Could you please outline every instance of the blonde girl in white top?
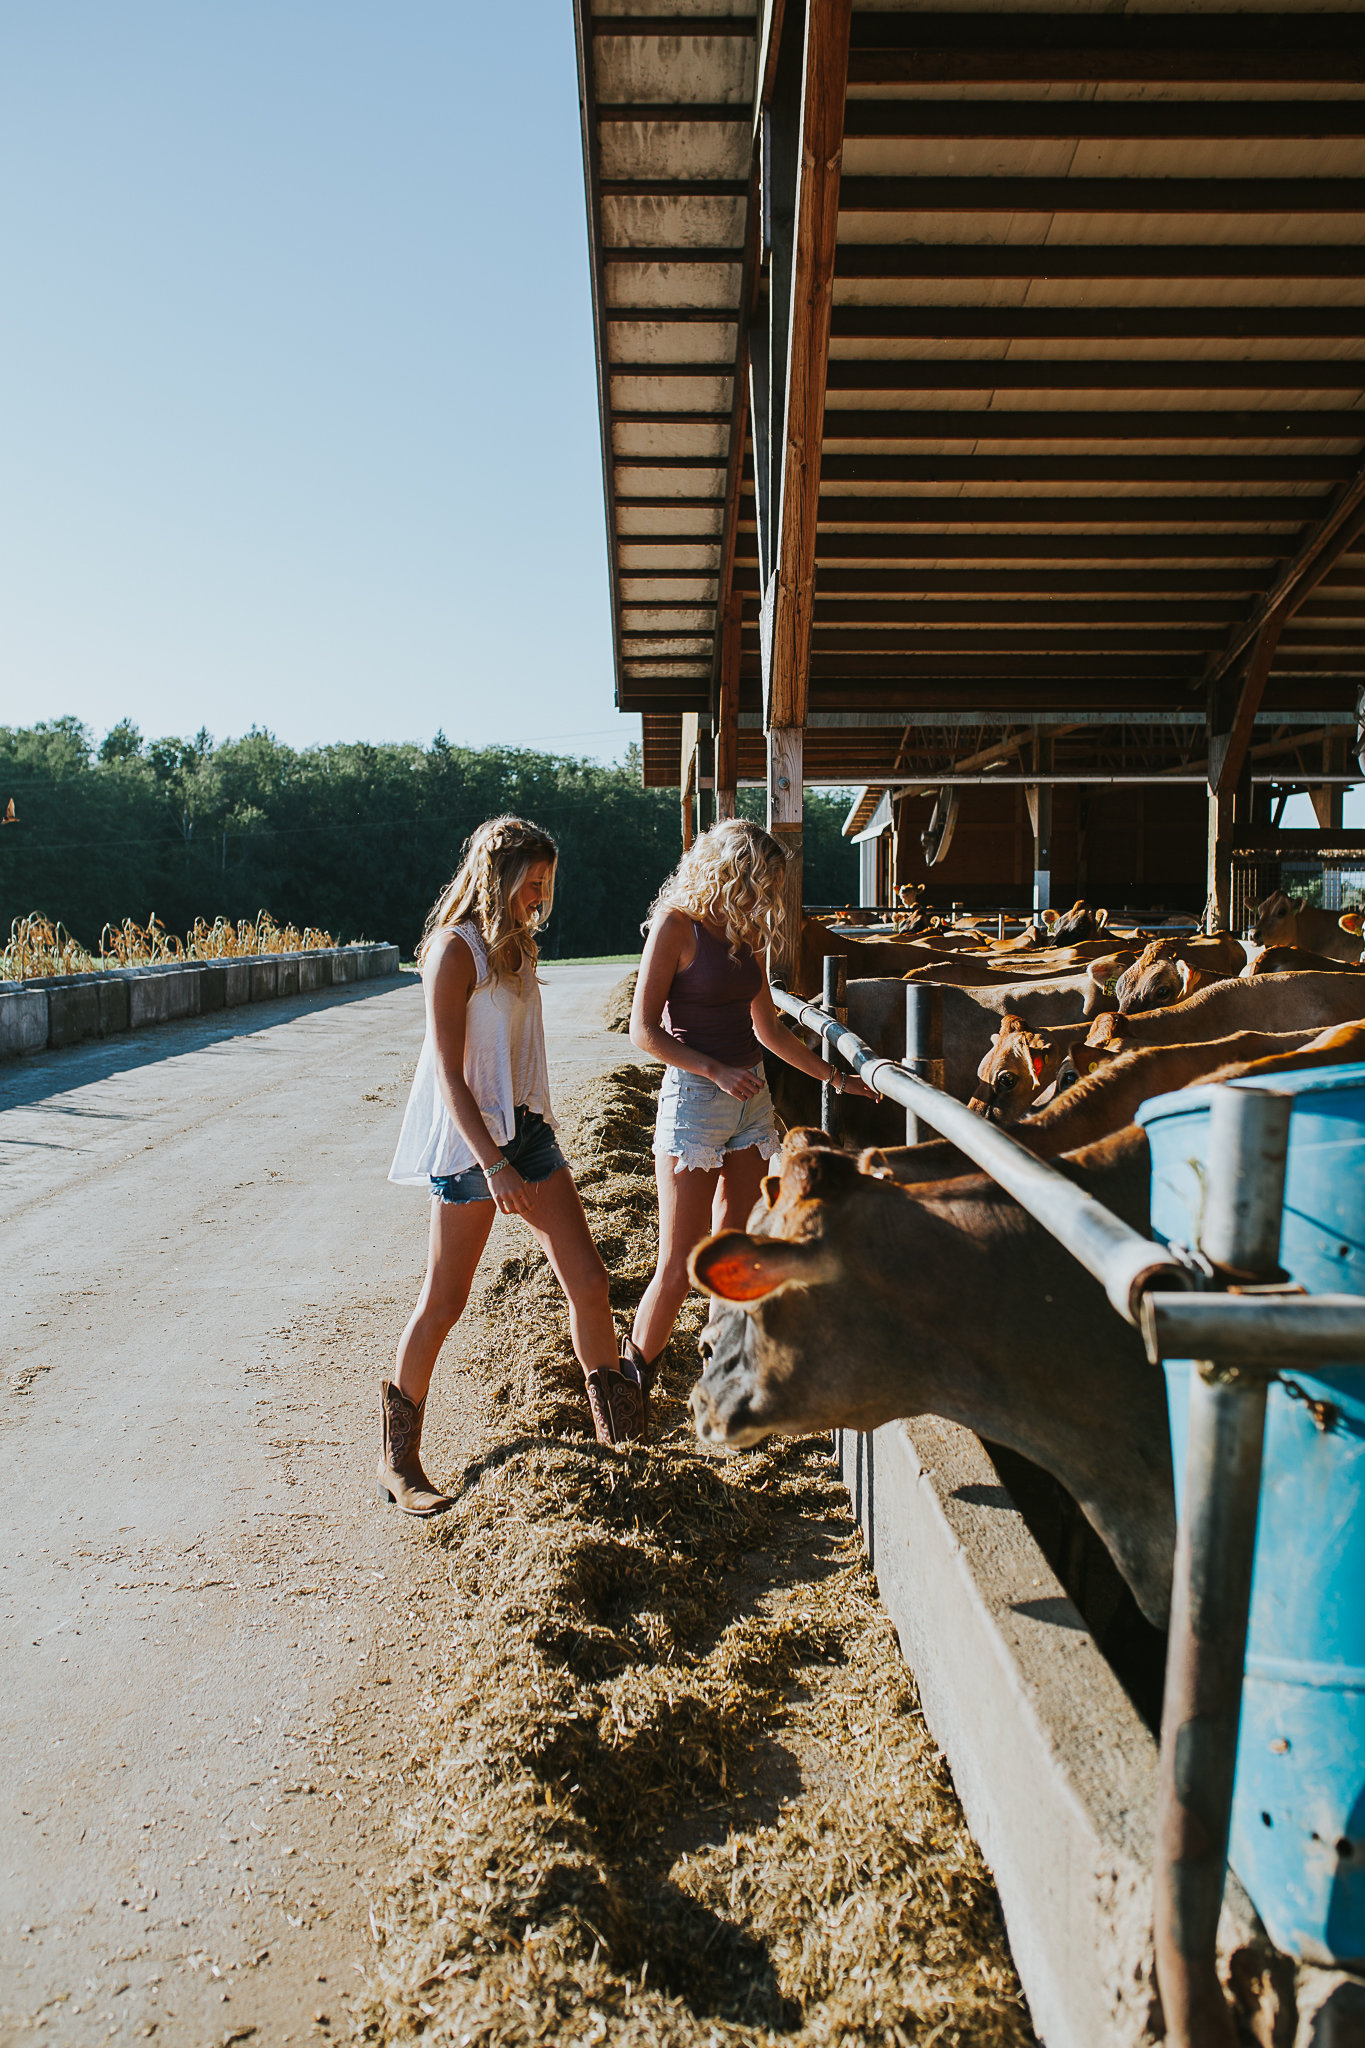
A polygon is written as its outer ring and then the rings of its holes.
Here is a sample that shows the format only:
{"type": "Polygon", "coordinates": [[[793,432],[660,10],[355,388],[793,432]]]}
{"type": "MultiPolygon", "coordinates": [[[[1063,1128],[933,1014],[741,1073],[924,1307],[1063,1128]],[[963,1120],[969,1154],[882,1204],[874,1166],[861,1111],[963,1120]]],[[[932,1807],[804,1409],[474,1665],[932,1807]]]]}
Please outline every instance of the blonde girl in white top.
{"type": "Polygon", "coordinates": [[[419,953],[426,1003],[426,1035],[390,1177],[400,1184],[429,1186],[432,1196],[427,1273],[415,1309],[399,1341],[393,1379],[382,1382],[381,1498],[416,1516],[436,1515],[454,1504],[428,1481],[419,1458],[424,1407],[439,1350],[464,1309],[496,1211],[521,1216],[544,1251],[567,1297],[574,1349],[585,1374],[590,1409],[599,1441],[618,1442],[642,1434],[645,1408],[637,1376],[621,1369],[605,1269],[591,1238],[572,1174],[555,1140],[543,1036],[535,932],[551,907],[557,850],[550,836],[526,821],[508,815],[488,821],[471,836],[459,870],[429,914],[419,953]]]}

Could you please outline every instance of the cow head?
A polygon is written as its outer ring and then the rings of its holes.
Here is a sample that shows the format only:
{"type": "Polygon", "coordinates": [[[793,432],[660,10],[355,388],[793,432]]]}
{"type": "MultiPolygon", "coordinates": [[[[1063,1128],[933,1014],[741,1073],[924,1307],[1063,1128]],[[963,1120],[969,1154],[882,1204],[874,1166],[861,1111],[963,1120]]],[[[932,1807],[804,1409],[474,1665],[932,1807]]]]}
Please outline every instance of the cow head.
{"type": "Polygon", "coordinates": [[[1276,890],[1256,906],[1248,936],[1253,943],[1263,946],[1295,943],[1297,927],[1297,915],[1301,905],[1296,899],[1292,899],[1282,890],[1276,890]]]}
{"type": "Polygon", "coordinates": [[[973,1181],[914,1191],[862,1171],[853,1155],[832,1150],[813,1133],[791,1133],[747,1231],[726,1231],[699,1244],[689,1261],[692,1278],[713,1300],[701,1344],[703,1371],[690,1396],[698,1437],[717,1448],[741,1449],[774,1434],[807,1434],[833,1428],[868,1432],[898,1417],[938,1414],[1015,1448],[1050,1470],[1076,1497],[1152,1620],[1164,1619],[1174,1527],[1165,1395],[1135,1335],[1116,1323],[1096,1357],[1096,1318],[1102,1299],[1090,1278],[1044,1232],[1020,1228],[1020,1211],[973,1181]]]}
{"type": "Polygon", "coordinates": [[[1060,1064],[1060,1057],[1039,1034],[1031,1033],[1019,1016],[1006,1015],[991,1042],[991,1048],[978,1067],[978,1085],[970,1100],[970,1107],[979,1115],[1000,1123],[1013,1123],[1028,1112],[1040,1091],[1050,1084],[1060,1064]]]}
{"type": "Polygon", "coordinates": [[[1135,954],[1132,948],[1108,954],[1088,964],[1086,970],[1086,984],[1083,996],[1083,1015],[1088,1018],[1117,1008],[1116,986],[1121,975],[1134,962],[1135,954]]]}
{"type": "Polygon", "coordinates": [[[1050,936],[1053,944],[1075,943],[1101,936],[1108,919],[1107,910],[1095,910],[1083,899],[1078,899],[1068,911],[1057,919],[1053,925],[1050,936]]]}
{"type": "Polygon", "coordinates": [[[1124,1016],[1163,1008],[1183,1000],[1200,983],[1201,975],[1186,959],[1174,957],[1178,941],[1153,941],[1134,963],[1119,976],[1115,986],[1118,1011],[1124,1016]]]}
{"type": "Polygon", "coordinates": [[[823,1412],[830,1390],[809,1372],[807,1362],[815,1290],[826,1296],[840,1276],[839,1225],[850,1196],[881,1183],[861,1174],[855,1155],[831,1147],[821,1133],[797,1129],[788,1135],[776,1169],[762,1183],[763,1210],[751,1216],[752,1232],[726,1231],[705,1241],[691,1255],[690,1270],[694,1283],[712,1296],[711,1315],[699,1341],[705,1368],[689,1399],[700,1439],[732,1449],[744,1448],[773,1433],[828,1426],[816,1420],[811,1405],[823,1412]]]}

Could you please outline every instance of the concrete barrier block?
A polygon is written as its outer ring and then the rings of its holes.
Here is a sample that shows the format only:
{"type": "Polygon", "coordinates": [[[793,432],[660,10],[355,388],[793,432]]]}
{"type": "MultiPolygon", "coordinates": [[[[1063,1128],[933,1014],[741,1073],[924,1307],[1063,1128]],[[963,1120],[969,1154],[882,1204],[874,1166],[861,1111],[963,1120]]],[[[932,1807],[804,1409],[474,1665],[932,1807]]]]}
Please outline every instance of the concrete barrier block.
{"type": "Polygon", "coordinates": [[[299,957],[296,953],[276,956],[277,976],[277,993],[280,998],[297,996],[300,992],[300,974],[299,957]]]}
{"type": "Polygon", "coordinates": [[[309,951],[298,954],[299,993],[310,993],[332,985],[331,955],[320,951],[309,951]]]}
{"type": "Polygon", "coordinates": [[[34,988],[22,983],[0,985],[0,1058],[20,1056],[45,1049],[48,1041],[48,991],[44,988],[34,988]]]}
{"type": "Polygon", "coordinates": [[[375,943],[365,947],[367,978],[385,978],[399,972],[399,950],[397,946],[375,943]]]}
{"type": "Polygon", "coordinates": [[[226,984],[227,980],[226,963],[214,960],[200,963],[200,1000],[201,1014],[212,1014],[222,1011],[226,1006],[226,984]]]}
{"type": "Polygon", "coordinates": [[[202,970],[198,965],[176,965],[136,969],[129,976],[129,1029],[139,1029],[200,1014],[202,970]]]}
{"type": "MultiPolygon", "coordinates": [[[[1155,1988],[1151,1922],[1157,1747],[1027,1527],[978,1438],[954,1424],[924,1416],[864,1435],[836,1432],[836,1451],[885,1604],[917,1681],[928,1724],[949,1762],[967,1819],[996,1880],[1013,1952],[1036,2030],[1048,2048],[1147,2048],[1164,2034],[1155,1988]]],[[[1231,1874],[1219,1940],[1225,1968],[1269,1952],[1244,1894],[1231,1874]]]]}
{"type": "Polygon", "coordinates": [[[130,1003],[127,974],[107,971],[99,975],[96,984],[99,1013],[99,1036],[107,1037],[128,1031],[130,1027],[130,1003]]]}
{"type": "Polygon", "coordinates": [[[278,992],[278,978],[277,963],[274,956],[256,956],[249,961],[250,979],[250,1000],[254,1002],[273,999],[278,992]]]}
{"type": "Polygon", "coordinates": [[[338,948],[330,951],[333,985],[341,985],[355,981],[358,977],[358,967],[355,949],[338,948]]]}
{"type": "Polygon", "coordinates": [[[51,979],[47,989],[48,1015],[48,1044],[52,1049],[67,1046],[101,1035],[100,1003],[98,981],[95,976],[71,976],[51,979]]]}

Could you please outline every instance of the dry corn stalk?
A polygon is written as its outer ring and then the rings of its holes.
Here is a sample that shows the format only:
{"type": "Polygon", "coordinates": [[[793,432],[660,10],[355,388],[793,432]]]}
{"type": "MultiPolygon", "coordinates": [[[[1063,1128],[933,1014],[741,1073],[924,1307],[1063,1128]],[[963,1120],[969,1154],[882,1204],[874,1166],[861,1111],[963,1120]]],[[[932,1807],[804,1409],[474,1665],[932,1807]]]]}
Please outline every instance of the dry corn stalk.
{"type": "Polygon", "coordinates": [[[159,964],[175,960],[212,960],[333,948],[338,943],[328,931],[313,927],[279,926],[268,911],[262,909],[254,920],[198,919],[185,941],[169,932],[153,911],[144,926],[129,918],[103,927],[97,958],[91,955],[61,924],[36,913],[13,921],[9,943],[0,954],[0,980],[19,980],[159,964]]]}

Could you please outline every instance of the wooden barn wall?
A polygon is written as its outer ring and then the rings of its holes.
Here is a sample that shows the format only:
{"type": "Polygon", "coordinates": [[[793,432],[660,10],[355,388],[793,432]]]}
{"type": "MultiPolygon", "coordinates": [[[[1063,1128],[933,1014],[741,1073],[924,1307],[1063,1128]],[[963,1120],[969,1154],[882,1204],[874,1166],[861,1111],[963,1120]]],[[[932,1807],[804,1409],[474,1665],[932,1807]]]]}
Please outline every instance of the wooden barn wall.
{"type": "MultiPolygon", "coordinates": [[[[1052,899],[1054,906],[1081,896],[1116,907],[1198,909],[1202,908],[1207,804],[1200,786],[1175,784],[1168,787],[1056,788],[1053,796],[1052,899]]],[[[932,870],[926,866],[919,838],[933,811],[932,798],[903,798],[897,806],[896,883],[925,885],[935,904],[1028,906],[1032,901],[1033,839],[1024,788],[1014,786],[1000,789],[963,788],[957,825],[947,858],[932,870]]]]}

